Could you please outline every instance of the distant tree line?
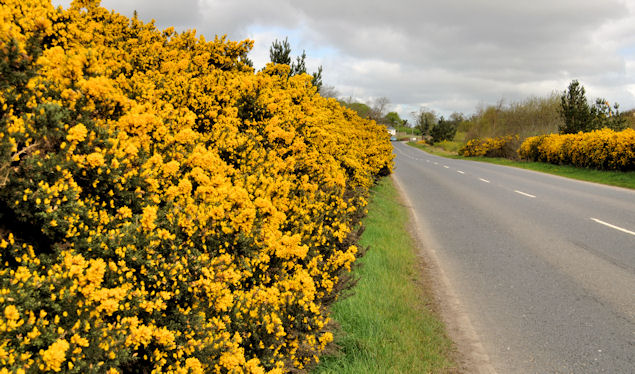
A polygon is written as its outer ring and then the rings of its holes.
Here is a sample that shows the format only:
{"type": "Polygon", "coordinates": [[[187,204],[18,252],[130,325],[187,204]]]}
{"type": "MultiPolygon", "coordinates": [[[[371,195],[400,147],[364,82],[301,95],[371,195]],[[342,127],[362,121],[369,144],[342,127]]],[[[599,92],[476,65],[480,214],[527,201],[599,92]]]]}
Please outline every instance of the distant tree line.
{"type": "Polygon", "coordinates": [[[592,104],[587,100],[584,88],[577,80],[573,80],[565,91],[560,94],[555,93],[547,97],[532,97],[505,105],[502,100],[495,105],[480,108],[461,126],[466,133],[466,140],[478,138],[497,137],[509,135],[519,135],[521,139],[532,136],[555,133],[565,134],[591,131],[604,128],[608,128],[618,131],[630,126],[635,128],[635,109],[620,114],[618,103],[610,104],[605,98],[599,98],[592,104]]]}

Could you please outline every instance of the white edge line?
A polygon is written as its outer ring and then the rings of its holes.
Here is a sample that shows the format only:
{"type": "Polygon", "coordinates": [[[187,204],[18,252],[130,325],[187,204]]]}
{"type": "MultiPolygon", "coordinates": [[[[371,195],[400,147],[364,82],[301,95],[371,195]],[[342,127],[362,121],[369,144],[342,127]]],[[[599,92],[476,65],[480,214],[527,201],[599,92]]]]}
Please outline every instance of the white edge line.
{"type": "Polygon", "coordinates": [[[490,181],[482,178],[479,178],[479,180],[486,183],[490,183],[490,181]]]}
{"type": "Polygon", "coordinates": [[[590,219],[598,223],[622,232],[630,234],[635,236],[635,232],[622,228],[600,220],[595,218],[593,218],[591,217],[590,219]]]}
{"type": "Polygon", "coordinates": [[[517,190],[513,191],[524,196],[532,198],[536,198],[536,196],[530,194],[517,190]]]}

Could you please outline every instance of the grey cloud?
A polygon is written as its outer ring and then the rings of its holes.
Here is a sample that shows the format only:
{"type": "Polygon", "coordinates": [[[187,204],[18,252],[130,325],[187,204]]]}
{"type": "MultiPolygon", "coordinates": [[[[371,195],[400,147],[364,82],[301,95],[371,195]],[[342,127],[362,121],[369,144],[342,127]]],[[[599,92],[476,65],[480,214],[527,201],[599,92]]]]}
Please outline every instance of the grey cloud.
{"type": "MultiPolygon", "coordinates": [[[[190,0],[175,2],[163,0],[126,1],[122,0],[103,0],[102,5],[128,15],[136,8],[141,19],[155,18],[159,27],[195,28],[209,39],[218,34],[228,34],[231,39],[240,40],[254,36],[253,30],[289,30],[298,36],[310,59],[312,49],[334,51],[328,55],[319,57],[324,66],[326,83],[334,85],[343,95],[386,96],[403,107],[434,103],[439,111],[471,111],[478,102],[494,102],[501,98],[520,99],[530,94],[543,95],[553,90],[563,90],[570,79],[578,79],[615,100],[619,100],[625,108],[635,107],[635,89],[634,63],[635,53],[635,3],[631,0],[537,0],[529,1],[507,0],[391,0],[268,0],[190,0]]],[[[262,55],[268,45],[255,49],[262,55]]]]}

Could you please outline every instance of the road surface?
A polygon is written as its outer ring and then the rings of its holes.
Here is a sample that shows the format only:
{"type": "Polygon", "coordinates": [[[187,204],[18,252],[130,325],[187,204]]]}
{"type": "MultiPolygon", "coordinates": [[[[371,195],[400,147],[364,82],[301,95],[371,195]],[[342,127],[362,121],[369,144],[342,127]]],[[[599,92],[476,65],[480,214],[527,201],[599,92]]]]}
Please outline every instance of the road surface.
{"type": "Polygon", "coordinates": [[[465,311],[494,371],[498,373],[635,373],[635,191],[576,181],[531,171],[477,162],[437,157],[395,141],[395,178],[408,199],[423,233],[423,246],[434,247],[438,263],[465,311]]]}

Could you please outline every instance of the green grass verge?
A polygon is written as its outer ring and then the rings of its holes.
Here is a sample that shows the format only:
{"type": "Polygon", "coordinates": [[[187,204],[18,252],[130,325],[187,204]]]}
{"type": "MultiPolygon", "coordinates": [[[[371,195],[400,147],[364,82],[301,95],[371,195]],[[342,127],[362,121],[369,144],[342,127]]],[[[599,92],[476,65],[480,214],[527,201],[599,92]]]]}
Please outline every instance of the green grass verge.
{"type": "Polygon", "coordinates": [[[581,168],[568,165],[556,165],[548,163],[521,161],[517,161],[501,158],[479,157],[466,157],[458,156],[455,152],[447,151],[442,148],[434,146],[418,144],[410,141],[409,145],[419,148],[436,155],[450,158],[486,162],[507,166],[522,168],[580,180],[621,187],[635,189],[635,172],[609,171],[581,168]]]}
{"type": "Polygon", "coordinates": [[[408,142],[407,144],[414,147],[421,149],[429,153],[439,156],[453,158],[460,158],[457,154],[458,150],[460,146],[457,147],[453,145],[448,148],[447,145],[456,142],[444,142],[436,143],[435,145],[423,144],[416,142],[408,142]]]}
{"type": "Polygon", "coordinates": [[[338,352],[321,358],[320,364],[312,373],[441,373],[456,372],[456,366],[452,358],[454,345],[445,334],[444,326],[432,309],[434,297],[423,281],[420,260],[417,256],[414,242],[408,231],[408,212],[398,199],[398,194],[390,178],[385,178],[374,188],[368,215],[364,220],[366,228],[360,240],[361,246],[369,246],[369,250],[360,260],[362,265],[354,271],[360,280],[353,289],[353,295],[336,303],[333,308],[332,318],[342,327],[335,335],[335,342],[339,348],[338,352]]]}

